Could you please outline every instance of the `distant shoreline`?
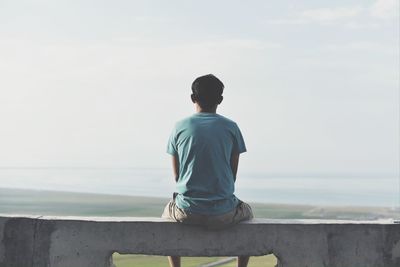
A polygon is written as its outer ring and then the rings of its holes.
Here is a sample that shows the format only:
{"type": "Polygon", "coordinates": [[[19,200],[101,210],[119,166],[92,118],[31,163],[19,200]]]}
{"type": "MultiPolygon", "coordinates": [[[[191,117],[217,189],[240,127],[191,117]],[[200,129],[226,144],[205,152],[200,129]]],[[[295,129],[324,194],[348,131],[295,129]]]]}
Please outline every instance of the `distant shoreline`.
{"type": "Polygon", "coordinates": [[[34,192],[53,193],[60,193],[71,194],[84,195],[105,196],[125,197],[142,198],[142,197],[146,198],[150,198],[166,200],[168,199],[166,198],[161,197],[145,196],[126,195],[122,194],[102,193],[84,192],[71,191],[63,190],[57,190],[41,189],[21,188],[1,187],[0,188],[0,193],[3,191],[7,190],[18,191],[34,192]]]}
{"type": "MultiPolygon", "coordinates": [[[[144,216],[159,217],[169,198],[121,195],[92,193],[85,193],[64,191],[0,188],[0,213],[9,214],[55,215],[92,216],[144,216]]],[[[390,218],[400,218],[400,212],[399,208],[381,207],[355,206],[325,206],[296,204],[276,203],[255,203],[249,202],[257,218],[302,219],[308,218],[313,219],[337,219],[368,220],[390,218]]]]}
{"type": "MultiPolygon", "coordinates": [[[[160,197],[149,196],[131,195],[123,194],[105,193],[83,192],[76,191],[58,190],[40,189],[22,188],[0,187],[0,194],[7,190],[26,192],[39,192],[53,194],[51,193],[72,194],[81,195],[104,196],[124,197],[131,198],[145,198],[156,199],[166,201],[170,198],[160,197]]],[[[331,204],[323,205],[299,204],[291,203],[265,202],[250,202],[248,203],[259,205],[268,205],[291,206],[312,207],[316,207],[342,208],[377,209],[383,208],[384,209],[394,209],[392,210],[400,209],[400,207],[393,208],[388,206],[377,206],[355,205],[335,205],[331,204]]]]}
{"type": "MultiPolygon", "coordinates": [[[[241,170],[237,180],[235,193],[237,197],[247,202],[271,204],[304,205],[331,207],[342,206],[393,208],[400,206],[400,180],[392,175],[381,173],[302,173],[284,172],[278,173],[241,170]]],[[[134,167],[118,168],[104,166],[96,168],[92,166],[26,166],[22,167],[10,166],[2,166],[0,170],[0,187],[14,189],[58,191],[121,196],[137,196],[170,198],[175,188],[171,170],[166,168],[138,168],[134,167]]]]}

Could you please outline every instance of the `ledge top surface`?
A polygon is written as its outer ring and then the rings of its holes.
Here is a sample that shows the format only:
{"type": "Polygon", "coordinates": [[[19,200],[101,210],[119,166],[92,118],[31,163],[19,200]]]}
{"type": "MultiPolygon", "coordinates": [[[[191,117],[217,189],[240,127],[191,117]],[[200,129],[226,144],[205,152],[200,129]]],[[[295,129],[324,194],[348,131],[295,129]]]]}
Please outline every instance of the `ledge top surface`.
{"type": "MultiPolygon", "coordinates": [[[[43,216],[37,215],[15,214],[0,214],[0,219],[24,218],[45,220],[64,221],[75,221],[98,222],[133,222],[131,223],[140,222],[169,223],[174,223],[173,221],[161,218],[155,217],[101,217],[79,216],[43,216]]],[[[260,218],[256,218],[249,221],[242,222],[241,224],[297,224],[301,225],[310,224],[399,224],[400,226],[399,220],[391,219],[365,220],[353,220],[313,219],[276,219],[260,218]]]]}

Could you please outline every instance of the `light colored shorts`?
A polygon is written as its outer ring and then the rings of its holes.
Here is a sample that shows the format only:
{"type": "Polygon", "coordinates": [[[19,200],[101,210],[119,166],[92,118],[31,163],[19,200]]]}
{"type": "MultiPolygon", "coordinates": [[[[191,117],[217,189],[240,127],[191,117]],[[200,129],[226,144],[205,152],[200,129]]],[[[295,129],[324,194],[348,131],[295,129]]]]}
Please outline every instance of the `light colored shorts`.
{"type": "Polygon", "coordinates": [[[166,206],[162,215],[162,218],[171,219],[175,221],[187,224],[197,225],[201,225],[211,230],[217,230],[230,227],[242,221],[251,220],[254,216],[251,207],[246,203],[239,200],[239,203],[235,209],[227,213],[219,215],[207,215],[190,213],[178,207],[173,199],[166,206]]]}

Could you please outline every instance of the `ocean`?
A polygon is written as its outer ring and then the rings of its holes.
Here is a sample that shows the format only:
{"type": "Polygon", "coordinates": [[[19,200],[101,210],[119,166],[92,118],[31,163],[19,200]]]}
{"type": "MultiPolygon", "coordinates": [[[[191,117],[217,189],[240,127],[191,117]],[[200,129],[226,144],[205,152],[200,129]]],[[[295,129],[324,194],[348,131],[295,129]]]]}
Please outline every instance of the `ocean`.
{"type": "MultiPolygon", "coordinates": [[[[256,172],[240,172],[236,184],[235,195],[243,201],[265,203],[304,204],[330,206],[378,206],[395,208],[400,206],[400,182],[398,176],[385,174],[379,175],[363,174],[353,175],[339,174],[276,174],[256,172]]],[[[174,190],[174,182],[171,169],[103,168],[2,168],[0,172],[0,187],[7,188],[12,188],[77,192],[156,197],[171,197],[174,190]]]]}

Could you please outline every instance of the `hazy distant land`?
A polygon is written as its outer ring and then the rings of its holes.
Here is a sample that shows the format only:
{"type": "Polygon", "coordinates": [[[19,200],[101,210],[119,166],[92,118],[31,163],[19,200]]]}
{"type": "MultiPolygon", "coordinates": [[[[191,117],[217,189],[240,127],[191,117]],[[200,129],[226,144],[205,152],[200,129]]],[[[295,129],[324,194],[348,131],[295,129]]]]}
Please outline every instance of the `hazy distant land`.
{"type": "MultiPolygon", "coordinates": [[[[161,198],[113,195],[84,193],[78,193],[54,191],[28,190],[18,189],[0,188],[0,213],[11,214],[52,215],[113,216],[142,216],[159,217],[169,199],[161,198]]],[[[251,203],[255,216],[261,218],[283,218],[287,219],[294,218],[300,219],[305,218],[348,219],[360,220],[386,218],[400,218],[400,214],[399,210],[386,207],[333,206],[296,205],[265,203],[251,203]]]]}

